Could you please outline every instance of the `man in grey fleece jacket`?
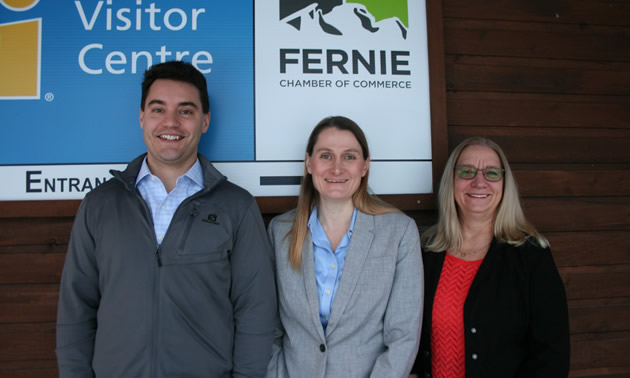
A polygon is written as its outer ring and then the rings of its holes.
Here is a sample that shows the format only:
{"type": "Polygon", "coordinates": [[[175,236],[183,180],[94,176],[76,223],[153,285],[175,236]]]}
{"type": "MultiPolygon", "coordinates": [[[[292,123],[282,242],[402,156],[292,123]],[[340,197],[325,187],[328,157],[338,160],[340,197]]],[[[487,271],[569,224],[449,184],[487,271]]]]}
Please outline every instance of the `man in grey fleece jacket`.
{"type": "Polygon", "coordinates": [[[57,324],[57,358],[61,377],[264,377],[270,355],[276,311],[276,293],[268,239],[259,210],[253,197],[243,189],[229,182],[198,151],[200,136],[207,131],[210,117],[205,77],[193,66],[183,62],[166,62],[152,67],[144,73],[140,114],[140,122],[148,154],[139,156],[123,171],[111,171],[114,177],[86,195],[76,215],[61,282],[57,324]]]}

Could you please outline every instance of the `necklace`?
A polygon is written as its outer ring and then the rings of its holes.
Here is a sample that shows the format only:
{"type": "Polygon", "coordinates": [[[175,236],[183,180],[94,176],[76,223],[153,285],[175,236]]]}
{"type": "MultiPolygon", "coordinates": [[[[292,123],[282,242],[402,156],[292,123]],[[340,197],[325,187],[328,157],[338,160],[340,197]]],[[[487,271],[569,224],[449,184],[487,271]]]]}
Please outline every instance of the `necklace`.
{"type": "Polygon", "coordinates": [[[458,249],[457,254],[463,257],[464,258],[478,254],[480,252],[485,250],[489,247],[490,243],[486,243],[488,244],[485,244],[481,247],[477,249],[467,251],[461,250],[459,250],[458,249]]]}

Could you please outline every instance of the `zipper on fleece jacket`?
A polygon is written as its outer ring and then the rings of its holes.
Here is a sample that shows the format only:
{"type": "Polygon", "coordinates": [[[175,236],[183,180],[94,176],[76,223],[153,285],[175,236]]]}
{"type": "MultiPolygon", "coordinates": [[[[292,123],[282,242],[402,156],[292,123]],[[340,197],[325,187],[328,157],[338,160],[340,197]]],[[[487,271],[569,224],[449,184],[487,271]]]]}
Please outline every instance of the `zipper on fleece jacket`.
{"type": "Polygon", "coordinates": [[[158,268],[160,268],[162,267],[162,263],[160,253],[160,249],[159,246],[156,250],[156,256],[158,268]]]}
{"type": "Polygon", "coordinates": [[[151,332],[152,336],[151,347],[151,377],[158,377],[158,343],[160,327],[159,326],[159,319],[160,297],[159,293],[160,289],[161,264],[160,253],[160,247],[158,246],[156,250],[157,260],[158,266],[155,270],[155,278],[153,308],[151,332]]]}
{"type": "MultiPolygon", "coordinates": [[[[157,265],[157,269],[155,269],[155,274],[153,294],[153,308],[152,313],[151,338],[151,344],[150,377],[158,377],[158,358],[159,318],[160,298],[159,294],[160,288],[160,280],[162,263],[160,253],[161,245],[156,242],[156,251],[155,253],[157,265]]],[[[149,227],[153,232],[153,240],[156,240],[155,228],[149,207],[137,188],[133,188],[136,196],[142,205],[144,210],[144,216],[149,225],[149,227]]]]}

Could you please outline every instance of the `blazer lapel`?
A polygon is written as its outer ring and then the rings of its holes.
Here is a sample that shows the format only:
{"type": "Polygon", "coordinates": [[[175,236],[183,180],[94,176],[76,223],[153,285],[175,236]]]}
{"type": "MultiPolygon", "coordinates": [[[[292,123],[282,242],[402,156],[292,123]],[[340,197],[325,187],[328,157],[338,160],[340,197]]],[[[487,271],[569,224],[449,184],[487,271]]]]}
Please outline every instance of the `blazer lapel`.
{"type": "Polygon", "coordinates": [[[306,236],[302,251],[302,272],[304,280],[305,289],[310,315],[315,324],[315,327],[323,340],[325,340],[324,333],[319,314],[319,303],[316,279],[315,274],[313,250],[313,245],[310,230],[306,236]]]}
{"type": "Polygon", "coordinates": [[[339,322],[354,291],[359,278],[362,273],[364,264],[370,252],[370,247],[374,237],[374,217],[370,215],[358,211],[349,248],[347,253],[340,283],[332,305],[331,314],[326,331],[327,336],[331,334],[339,322]]]}

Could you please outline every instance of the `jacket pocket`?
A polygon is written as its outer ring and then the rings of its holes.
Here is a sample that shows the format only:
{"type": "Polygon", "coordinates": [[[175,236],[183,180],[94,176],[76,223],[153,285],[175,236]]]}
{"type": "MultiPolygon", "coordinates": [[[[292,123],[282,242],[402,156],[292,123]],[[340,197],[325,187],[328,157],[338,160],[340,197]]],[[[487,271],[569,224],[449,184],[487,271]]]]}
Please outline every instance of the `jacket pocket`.
{"type": "Polygon", "coordinates": [[[230,222],[226,213],[219,209],[205,209],[201,211],[193,211],[190,216],[184,223],[178,244],[176,252],[178,263],[188,263],[209,262],[223,259],[227,259],[232,246],[232,242],[230,222]]]}

